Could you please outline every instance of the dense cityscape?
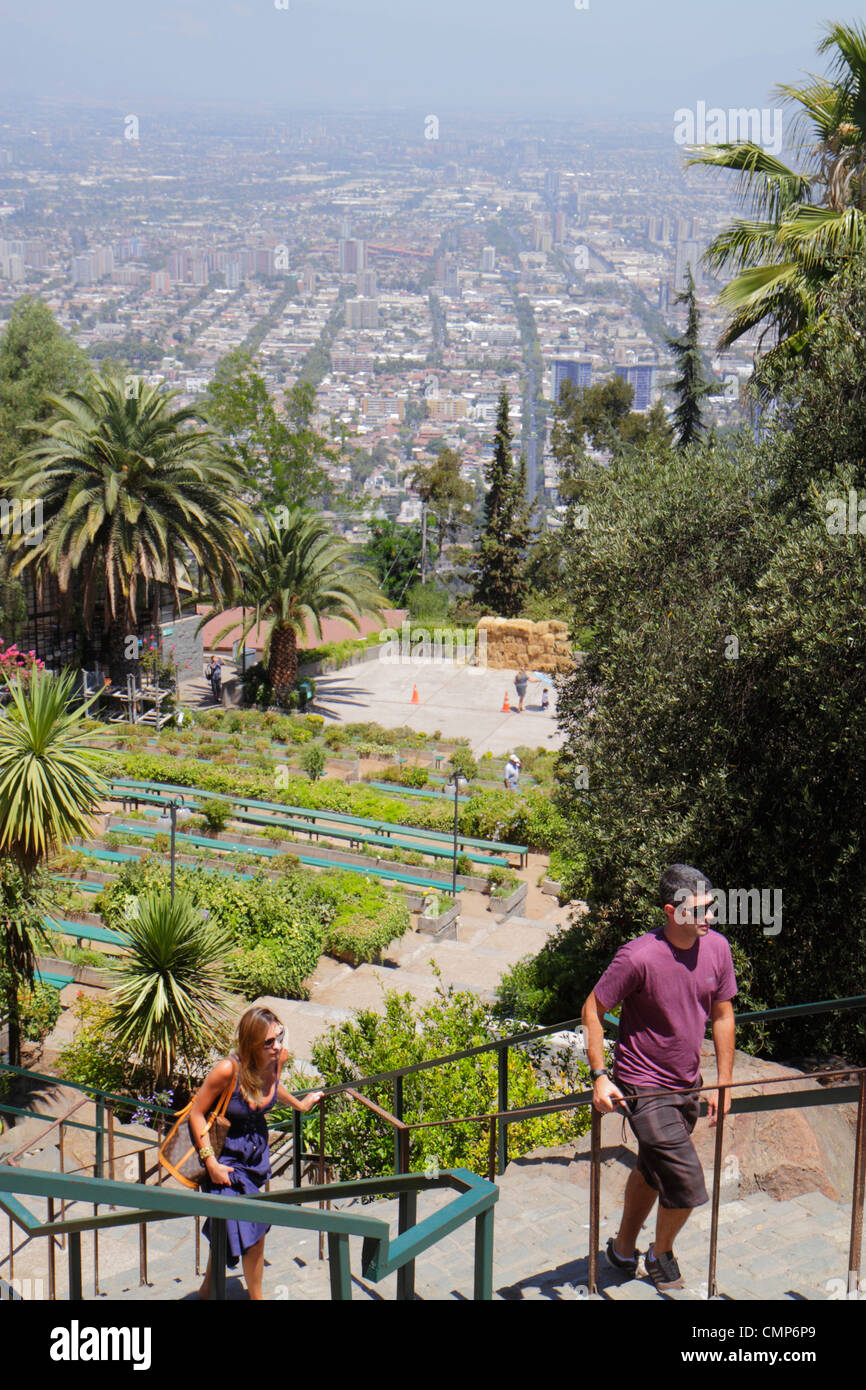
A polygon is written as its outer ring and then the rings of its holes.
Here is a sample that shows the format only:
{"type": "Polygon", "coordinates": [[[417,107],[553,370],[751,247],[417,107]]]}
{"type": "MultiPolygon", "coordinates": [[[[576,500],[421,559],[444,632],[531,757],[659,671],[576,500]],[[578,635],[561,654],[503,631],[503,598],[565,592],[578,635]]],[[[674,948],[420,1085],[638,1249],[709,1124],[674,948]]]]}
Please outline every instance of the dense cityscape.
{"type": "Polygon", "coordinates": [[[564,123],[321,116],[276,123],[203,115],[160,119],[44,106],[3,112],[0,135],[0,315],[23,294],[38,294],[93,360],[113,359],[194,401],[203,395],[220,361],[239,348],[251,352],[277,403],[300,377],[317,387],[316,428],[369,460],[352,471],[341,459],[330,466],[335,482],[365,495],[369,514],[417,521],[419,504],[405,476],[445,444],[459,452],[464,478],[477,484],[490,450],[500,389],[509,391],[516,433],[527,455],[529,494],[555,506],[558,480],[547,425],[563,379],[585,387],[617,373],[632,386],[636,411],[667,399],[672,366],[664,335],[680,331],[683,312],[673,303],[692,267],[702,313],[702,341],[717,384],[707,409],[718,425],[740,423],[739,388],[751,372],[754,334],[720,356],[714,346],[723,321],[715,302],[719,286],[702,266],[703,249],[733,214],[732,188],[705,172],[687,168],[672,125],[617,132],[564,123]]]}

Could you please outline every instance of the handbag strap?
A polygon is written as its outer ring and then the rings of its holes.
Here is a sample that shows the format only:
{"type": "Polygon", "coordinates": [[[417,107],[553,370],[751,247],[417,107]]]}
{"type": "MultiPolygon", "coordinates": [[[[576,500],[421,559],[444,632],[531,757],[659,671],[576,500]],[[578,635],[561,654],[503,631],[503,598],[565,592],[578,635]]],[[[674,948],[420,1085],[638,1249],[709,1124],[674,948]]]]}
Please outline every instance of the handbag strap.
{"type": "Polygon", "coordinates": [[[234,1058],[231,1058],[232,1064],[232,1077],[211,1116],[211,1124],[218,1118],[222,1117],[227,1109],[233,1095],[237,1083],[238,1071],[238,1067],[234,1058]]]}

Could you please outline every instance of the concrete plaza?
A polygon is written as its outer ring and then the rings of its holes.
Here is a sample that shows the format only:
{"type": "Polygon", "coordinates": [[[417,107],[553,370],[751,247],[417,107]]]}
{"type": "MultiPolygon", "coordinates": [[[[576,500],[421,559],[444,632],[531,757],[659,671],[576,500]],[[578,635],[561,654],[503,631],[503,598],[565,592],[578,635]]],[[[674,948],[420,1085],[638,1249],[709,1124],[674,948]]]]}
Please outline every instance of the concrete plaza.
{"type": "Polygon", "coordinates": [[[375,659],[336,672],[317,676],[315,708],[329,721],[346,722],[373,721],[390,728],[404,725],[431,735],[438,730],[443,738],[467,737],[476,757],[488,751],[497,756],[506,754],[519,745],[557,749],[565,742],[556,722],[556,687],[549,686],[550,710],[541,712],[542,684],[529,684],[522,714],[513,712],[518,702],[514,684],[515,672],[446,661],[414,659],[398,664],[375,659]],[[512,708],[511,714],[502,711],[506,691],[512,708]],[[413,687],[417,685],[419,702],[412,704],[413,687]]]}

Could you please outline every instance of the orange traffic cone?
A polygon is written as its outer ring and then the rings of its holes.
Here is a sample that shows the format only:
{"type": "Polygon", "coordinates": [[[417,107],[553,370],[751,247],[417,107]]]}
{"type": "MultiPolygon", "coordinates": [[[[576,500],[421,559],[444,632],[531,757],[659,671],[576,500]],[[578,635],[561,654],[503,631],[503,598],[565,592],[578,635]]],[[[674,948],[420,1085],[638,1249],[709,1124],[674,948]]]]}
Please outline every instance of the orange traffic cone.
{"type": "Polygon", "coordinates": [[[509,694],[506,689],[503,706],[501,712],[510,712],[509,694]]]}
{"type": "Polygon", "coordinates": [[[419,699],[417,687],[416,683],[413,687],[413,692],[411,700],[411,703],[415,704],[419,704],[419,699]]]}

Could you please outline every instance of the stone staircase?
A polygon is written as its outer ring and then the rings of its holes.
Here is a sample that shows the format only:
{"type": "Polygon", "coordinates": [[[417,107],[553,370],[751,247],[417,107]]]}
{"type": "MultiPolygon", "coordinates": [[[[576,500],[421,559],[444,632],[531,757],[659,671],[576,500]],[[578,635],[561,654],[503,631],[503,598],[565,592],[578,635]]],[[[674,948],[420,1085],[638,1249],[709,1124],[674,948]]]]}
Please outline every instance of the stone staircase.
{"type": "Polygon", "coordinates": [[[355,1009],[384,1010],[384,994],[388,990],[411,994],[421,1005],[431,1002],[440,987],[471,992],[484,1001],[493,1002],[497,985],[506,971],[525,956],[536,954],[567,918],[570,910],[544,895],[534,886],[535,864],[531,862],[525,872],[530,885],[524,915],[504,917],[488,910],[488,898],[478,893],[464,891],[455,939],[437,939],[414,929],[390,945],[381,964],[363,964],[354,968],[323,956],[308,983],[311,997],[306,1001],[289,1001],[270,998],[258,1000],[274,1010],[286,1028],[286,1045],[298,1063],[308,1064],[314,1041],[332,1024],[348,1020],[355,1009]]]}
{"type": "MultiPolygon", "coordinates": [[[[717,1276],[720,1297],[736,1301],[841,1299],[845,1289],[850,1209],[816,1192],[779,1202],[761,1192],[721,1204],[717,1276]]],[[[499,1181],[500,1197],[495,1210],[494,1299],[577,1301],[588,1299],[588,1212],[584,1193],[551,1175],[531,1176],[513,1164],[499,1181]]],[[[195,1233],[191,1220],[152,1222],[147,1231],[148,1285],[140,1284],[138,1228],[104,1231],[99,1238],[99,1295],[94,1293],[93,1234],[83,1235],[84,1299],[163,1301],[194,1300],[201,1280],[195,1271],[195,1233]]],[[[267,1239],[264,1291],[267,1300],[313,1301],[330,1299],[327,1258],[319,1260],[317,1234],[272,1229],[267,1239]]],[[[601,1256],[598,1300],[702,1301],[706,1296],[710,1211],[708,1205],[694,1215],[677,1240],[677,1254],[686,1288],[660,1295],[646,1277],[630,1279],[608,1268],[601,1256]]],[[[420,1257],[416,1266],[416,1297],[426,1301],[472,1300],[474,1226],[470,1222],[420,1257]]],[[[15,1230],[15,1278],[44,1281],[37,1294],[47,1298],[47,1256],[45,1239],[28,1240],[15,1230]]],[[[361,1241],[351,1239],[353,1297],[378,1301],[396,1298],[396,1274],[376,1285],[361,1277],[361,1241]]],[[[364,1214],[387,1220],[396,1232],[397,1201],[383,1200],[362,1207],[364,1214]]],[[[601,1250],[617,1225],[619,1207],[606,1202],[602,1193],[601,1250]]],[[[419,1196],[419,1221],[446,1203],[452,1194],[434,1191],[419,1196]]],[[[244,1301],[247,1296],[240,1269],[228,1274],[227,1297],[244,1301]]],[[[57,1250],[57,1297],[66,1295],[66,1258],[57,1250]]],[[[0,1278],[8,1277],[8,1232],[0,1233],[0,1278]]],[[[642,1252],[648,1247],[653,1232],[646,1227],[638,1244],[642,1252]]],[[[200,1269],[204,1269],[209,1246],[202,1237],[200,1269]]],[[[353,1201],[337,1204],[342,1209],[362,1209],[353,1201]]]]}

